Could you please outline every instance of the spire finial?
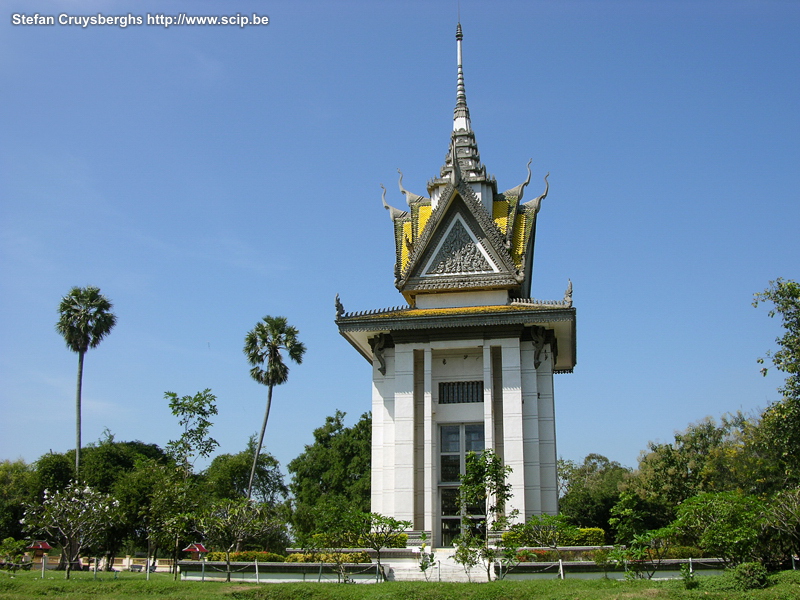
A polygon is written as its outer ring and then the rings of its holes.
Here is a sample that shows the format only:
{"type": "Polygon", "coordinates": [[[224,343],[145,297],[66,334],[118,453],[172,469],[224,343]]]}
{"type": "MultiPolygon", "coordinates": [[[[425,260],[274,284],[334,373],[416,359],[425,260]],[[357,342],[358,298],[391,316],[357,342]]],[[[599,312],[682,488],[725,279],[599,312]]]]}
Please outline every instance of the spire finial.
{"type": "Polygon", "coordinates": [[[457,131],[461,129],[471,132],[471,127],[469,111],[467,106],[462,63],[462,43],[463,35],[460,21],[457,25],[456,37],[457,43],[457,100],[454,112],[454,121],[453,130],[457,131]]]}

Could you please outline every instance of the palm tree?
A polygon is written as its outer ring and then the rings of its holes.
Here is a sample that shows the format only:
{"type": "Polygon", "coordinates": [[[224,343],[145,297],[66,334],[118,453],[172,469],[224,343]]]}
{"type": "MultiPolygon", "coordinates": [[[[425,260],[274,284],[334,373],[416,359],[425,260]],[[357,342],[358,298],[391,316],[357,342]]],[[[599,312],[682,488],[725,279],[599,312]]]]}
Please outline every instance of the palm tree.
{"type": "Polygon", "coordinates": [[[288,378],[289,367],[284,363],[282,352],[285,351],[289,358],[298,364],[302,363],[305,347],[297,338],[298,332],[296,328],[288,325],[285,317],[277,317],[265,316],[245,337],[244,353],[252,367],[250,374],[258,383],[268,386],[268,395],[265,414],[257,447],[254,456],[248,486],[247,495],[248,501],[251,496],[255,471],[262,446],[271,406],[273,387],[285,383],[288,378]]]}
{"type": "Polygon", "coordinates": [[[113,328],[116,323],[116,317],[111,311],[113,304],[100,293],[100,288],[89,286],[85,288],[73,287],[67,295],[61,299],[58,310],[61,314],[55,328],[63,337],[69,349],[79,354],[76,400],[76,432],[75,477],[78,478],[80,462],[81,436],[81,399],[84,356],[88,349],[96,347],[113,328]]]}

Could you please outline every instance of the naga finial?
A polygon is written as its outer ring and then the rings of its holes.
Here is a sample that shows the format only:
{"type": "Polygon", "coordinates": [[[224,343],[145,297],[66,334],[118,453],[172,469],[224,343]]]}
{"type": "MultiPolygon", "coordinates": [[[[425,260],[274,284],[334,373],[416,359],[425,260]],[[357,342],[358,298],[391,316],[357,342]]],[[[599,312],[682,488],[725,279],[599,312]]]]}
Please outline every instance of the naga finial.
{"type": "Polygon", "coordinates": [[[527,177],[525,181],[516,187],[504,192],[504,195],[516,197],[520,201],[522,199],[525,187],[530,183],[531,177],[532,175],[530,166],[532,162],[532,157],[527,164],[527,177]]]}
{"type": "Polygon", "coordinates": [[[405,216],[407,212],[397,209],[389,205],[386,201],[386,189],[383,184],[379,184],[383,190],[382,195],[382,203],[385,209],[387,209],[393,222],[398,218],[405,216]]]}
{"type": "Polygon", "coordinates": [[[549,191],[549,185],[548,178],[550,173],[549,172],[545,175],[544,180],[546,185],[544,193],[538,197],[523,204],[534,208],[534,215],[538,214],[541,207],[541,201],[546,198],[549,191]]]}
{"type": "Polygon", "coordinates": [[[450,151],[451,160],[453,168],[451,178],[451,182],[454,187],[458,186],[462,179],[462,174],[460,169],[460,165],[457,158],[457,154],[455,142],[455,138],[451,138],[450,151]]]}
{"type": "Polygon", "coordinates": [[[405,195],[406,199],[408,205],[411,206],[412,202],[418,202],[424,200],[424,198],[405,189],[402,183],[403,179],[403,175],[402,171],[398,167],[397,171],[399,174],[399,178],[398,185],[401,193],[405,195]]]}
{"type": "Polygon", "coordinates": [[[568,279],[568,285],[564,295],[564,300],[571,308],[572,304],[573,285],[571,279],[568,279]]]}
{"type": "Polygon", "coordinates": [[[335,297],[336,318],[339,319],[338,318],[342,317],[345,313],[345,311],[342,303],[341,303],[339,294],[337,293],[335,297]]]}

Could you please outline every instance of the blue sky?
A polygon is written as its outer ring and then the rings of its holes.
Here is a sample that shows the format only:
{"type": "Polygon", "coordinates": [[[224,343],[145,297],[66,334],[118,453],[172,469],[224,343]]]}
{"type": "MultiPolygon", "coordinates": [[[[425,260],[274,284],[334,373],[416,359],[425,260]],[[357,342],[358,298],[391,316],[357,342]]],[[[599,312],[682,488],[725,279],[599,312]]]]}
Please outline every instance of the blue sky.
{"type": "MultiPolygon", "coordinates": [[[[64,452],[74,443],[74,391],[77,360],[54,330],[59,299],[73,286],[97,285],[114,303],[119,324],[106,340],[87,355],[84,381],[83,440],[98,440],[106,427],[120,440],[138,439],[163,445],[181,433],[163,397],[166,390],[186,395],[211,387],[220,411],[212,432],[223,452],[239,452],[261,423],[267,390],[250,379],[242,348],[244,335],[264,315],[285,315],[308,347],[304,364],[292,367],[288,384],[276,389],[265,445],[284,465],[312,441],[312,430],[337,408],[348,412],[348,425],[370,407],[371,366],[340,337],[333,322],[335,293],[350,311],[402,304],[393,282],[393,238],[378,186],[387,185],[389,203],[402,207],[395,169],[403,169],[405,187],[419,194],[438,172],[448,148],[456,85],[455,48],[456,2],[64,2],[2,1],[0,68],[3,107],[0,126],[0,458],[34,460],[49,450],[64,452]],[[260,27],[46,27],[10,25],[12,14],[268,14],[271,24],[260,27]]],[[[735,410],[753,411],[777,399],[778,373],[762,379],[756,359],[773,347],[779,324],[751,305],[752,295],[777,277],[798,279],[800,251],[800,3],[788,1],[643,1],[461,2],[467,99],[483,162],[503,190],[520,184],[533,157],[531,195],[549,170],[551,189],[539,216],[532,296],[558,300],[571,277],[578,320],[578,364],[573,374],[556,376],[558,454],[575,461],[594,451],[632,467],[649,440],[666,441],[693,421],[735,410]]]]}

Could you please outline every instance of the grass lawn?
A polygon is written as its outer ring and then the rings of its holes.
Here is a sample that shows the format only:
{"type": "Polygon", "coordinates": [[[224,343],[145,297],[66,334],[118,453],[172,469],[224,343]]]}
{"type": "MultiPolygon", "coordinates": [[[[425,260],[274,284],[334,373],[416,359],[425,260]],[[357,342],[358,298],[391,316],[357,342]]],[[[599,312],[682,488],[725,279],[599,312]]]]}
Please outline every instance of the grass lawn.
{"type": "Polygon", "coordinates": [[[265,584],[201,582],[173,582],[171,575],[153,573],[147,582],[144,574],[118,573],[116,580],[113,574],[98,573],[96,581],[93,573],[76,572],[70,580],[63,580],[63,573],[50,571],[43,581],[38,573],[28,572],[13,575],[0,571],[0,600],[17,600],[41,597],[75,600],[143,600],[155,597],[176,600],[201,600],[220,599],[253,600],[513,600],[521,599],[572,600],[702,599],[707,600],[800,600],[800,571],[771,575],[769,588],[744,592],[731,590],[731,580],[724,576],[702,578],[699,589],[686,590],[680,580],[668,582],[595,580],[503,581],[488,583],[439,583],[407,582],[349,585],[329,583],[265,584]]]}

